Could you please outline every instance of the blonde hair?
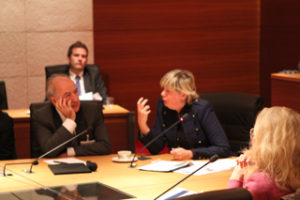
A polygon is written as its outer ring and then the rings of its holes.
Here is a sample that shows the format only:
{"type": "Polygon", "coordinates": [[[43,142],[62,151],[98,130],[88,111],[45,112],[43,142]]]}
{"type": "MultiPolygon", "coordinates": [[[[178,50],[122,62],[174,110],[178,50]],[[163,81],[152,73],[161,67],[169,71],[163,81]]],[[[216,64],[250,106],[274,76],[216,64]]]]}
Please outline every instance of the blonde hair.
{"type": "Polygon", "coordinates": [[[255,165],[249,165],[245,179],[255,172],[262,172],[268,175],[274,181],[278,188],[286,190],[295,190],[300,187],[300,114],[286,107],[273,107],[269,108],[264,108],[258,115],[255,123],[251,147],[244,152],[254,160],[255,165]]]}
{"type": "Polygon", "coordinates": [[[160,86],[163,88],[171,89],[187,95],[187,102],[188,104],[192,104],[193,100],[197,99],[199,96],[196,90],[196,86],[194,76],[191,71],[176,69],[171,71],[170,71],[163,76],[160,81],[160,86]]]}

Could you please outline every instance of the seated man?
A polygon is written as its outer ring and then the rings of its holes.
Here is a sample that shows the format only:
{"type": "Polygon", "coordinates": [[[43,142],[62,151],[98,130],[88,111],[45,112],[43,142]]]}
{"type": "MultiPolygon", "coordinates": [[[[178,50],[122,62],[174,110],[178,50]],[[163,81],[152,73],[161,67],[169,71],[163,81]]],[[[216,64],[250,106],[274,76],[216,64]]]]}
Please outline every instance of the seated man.
{"type": "Polygon", "coordinates": [[[102,106],[99,106],[100,103],[96,101],[86,102],[80,102],[76,86],[67,75],[54,75],[49,78],[47,82],[47,96],[51,103],[45,103],[45,105],[31,114],[31,126],[32,136],[37,142],[38,146],[40,149],[40,155],[32,155],[33,157],[37,157],[73,137],[77,133],[79,133],[92,126],[92,131],[76,139],[64,146],[49,154],[48,157],[67,156],[78,156],[97,155],[110,154],[111,147],[108,133],[103,120],[102,110],[102,106]]]}
{"type": "Polygon", "coordinates": [[[50,76],[51,74],[56,73],[65,74],[69,76],[71,80],[75,83],[81,100],[99,100],[106,104],[107,91],[100,73],[99,67],[96,65],[87,65],[88,55],[88,50],[87,46],[83,43],[79,41],[77,41],[69,47],[67,55],[68,59],[69,65],[51,66],[46,67],[46,78],[50,76]]]}

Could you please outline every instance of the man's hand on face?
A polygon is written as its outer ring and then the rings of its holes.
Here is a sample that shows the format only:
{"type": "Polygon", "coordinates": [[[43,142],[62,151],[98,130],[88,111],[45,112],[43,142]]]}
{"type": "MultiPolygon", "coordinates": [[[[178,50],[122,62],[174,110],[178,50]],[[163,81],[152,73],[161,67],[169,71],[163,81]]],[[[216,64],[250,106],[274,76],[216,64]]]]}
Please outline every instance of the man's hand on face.
{"type": "Polygon", "coordinates": [[[76,114],[73,108],[72,107],[71,103],[72,103],[71,99],[61,98],[60,98],[56,101],[55,106],[66,118],[69,118],[75,121],[76,117],[76,114]]]}

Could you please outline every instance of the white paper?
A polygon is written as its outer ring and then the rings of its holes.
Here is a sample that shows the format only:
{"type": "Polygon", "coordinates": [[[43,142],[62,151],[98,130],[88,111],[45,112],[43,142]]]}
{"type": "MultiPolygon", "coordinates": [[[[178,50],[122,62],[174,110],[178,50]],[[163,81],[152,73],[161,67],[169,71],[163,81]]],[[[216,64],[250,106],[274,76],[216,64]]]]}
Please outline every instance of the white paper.
{"type": "Polygon", "coordinates": [[[53,164],[68,163],[68,164],[77,163],[81,163],[85,164],[86,162],[76,158],[60,158],[56,159],[52,159],[44,160],[44,162],[45,162],[52,165],[53,164]]]}
{"type": "Polygon", "coordinates": [[[87,101],[92,100],[93,100],[93,93],[92,92],[88,92],[88,93],[83,94],[79,96],[79,99],[84,101],[85,100],[89,100],[87,101]]]}
{"type": "Polygon", "coordinates": [[[190,162],[174,161],[169,161],[157,160],[155,161],[154,161],[150,164],[140,167],[138,168],[141,170],[151,171],[166,172],[170,172],[180,168],[189,166],[190,164],[190,162]]]}
{"type": "MultiPolygon", "coordinates": [[[[236,166],[236,162],[235,159],[221,159],[207,165],[194,174],[195,175],[202,175],[219,172],[229,170],[236,166]]],[[[191,166],[174,171],[176,172],[186,174],[190,174],[206,163],[208,162],[206,161],[193,161],[191,166]]]]}
{"type": "Polygon", "coordinates": [[[171,199],[184,196],[189,195],[197,193],[193,191],[189,191],[183,188],[179,187],[177,188],[176,188],[170,191],[163,195],[159,198],[157,199],[160,200],[164,200],[171,199]]]}

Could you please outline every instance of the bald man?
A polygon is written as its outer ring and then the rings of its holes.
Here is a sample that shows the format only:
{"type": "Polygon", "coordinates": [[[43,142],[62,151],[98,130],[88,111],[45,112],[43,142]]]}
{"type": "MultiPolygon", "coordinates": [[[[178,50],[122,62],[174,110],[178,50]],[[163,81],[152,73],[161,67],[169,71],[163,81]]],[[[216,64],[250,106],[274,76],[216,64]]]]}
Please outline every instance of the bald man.
{"type": "Polygon", "coordinates": [[[67,75],[54,75],[49,78],[47,82],[47,96],[51,103],[45,103],[45,105],[34,112],[31,117],[31,128],[32,134],[38,144],[33,144],[33,149],[32,157],[37,157],[41,155],[88,128],[92,126],[92,130],[87,135],[83,135],[48,155],[47,157],[81,156],[109,154],[111,150],[111,147],[108,133],[103,120],[102,107],[101,103],[96,101],[88,102],[80,102],[76,86],[72,80],[67,75]]]}

